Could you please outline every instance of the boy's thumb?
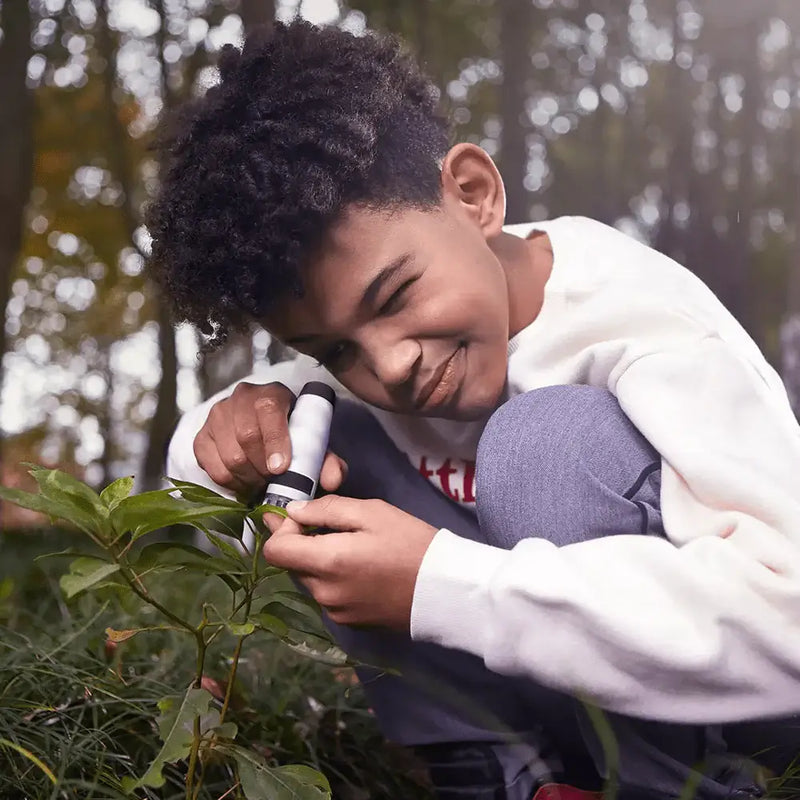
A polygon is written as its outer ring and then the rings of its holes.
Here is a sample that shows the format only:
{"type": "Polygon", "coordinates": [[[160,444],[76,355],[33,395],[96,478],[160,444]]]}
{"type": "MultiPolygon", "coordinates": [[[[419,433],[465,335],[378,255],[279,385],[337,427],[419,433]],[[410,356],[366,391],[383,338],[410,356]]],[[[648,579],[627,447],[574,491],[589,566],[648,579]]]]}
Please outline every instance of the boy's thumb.
{"type": "Polygon", "coordinates": [[[304,525],[325,528],[342,531],[358,529],[360,523],[362,506],[365,501],[336,495],[328,495],[309,501],[291,501],[286,508],[290,518],[304,525]]]}
{"type": "Polygon", "coordinates": [[[278,524],[273,527],[269,522],[268,524],[272,533],[271,539],[275,539],[281,537],[289,535],[301,535],[304,533],[302,525],[289,517],[283,518],[276,514],[269,514],[278,520],[278,524]]]}
{"type": "Polygon", "coordinates": [[[263,516],[263,521],[273,535],[279,528],[284,521],[285,517],[273,512],[266,512],[263,516]]]}

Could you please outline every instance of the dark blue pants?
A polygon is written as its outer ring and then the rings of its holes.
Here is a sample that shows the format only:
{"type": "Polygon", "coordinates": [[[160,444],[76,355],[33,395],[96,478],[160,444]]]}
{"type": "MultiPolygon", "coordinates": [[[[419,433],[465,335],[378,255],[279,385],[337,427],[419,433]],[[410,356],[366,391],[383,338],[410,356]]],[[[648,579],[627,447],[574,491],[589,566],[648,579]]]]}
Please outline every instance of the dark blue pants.
{"type": "MultiPolygon", "coordinates": [[[[607,764],[602,746],[580,702],[525,679],[501,676],[489,671],[478,658],[387,631],[361,630],[329,624],[341,647],[366,662],[400,669],[400,677],[360,668],[360,678],[383,731],[390,740],[416,747],[431,763],[442,797],[506,800],[526,800],[550,774],[586,785],[616,772],[620,800],[677,798],[688,780],[696,783],[693,798],[706,799],[756,796],[749,773],[730,755],[726,737],[745,755],[779,743],[772,724],[707,728],[643,721],[606,713],[619,749],[618,763],[607,764]],[[694,768],[706,759],[714,763],[705,776],[694,768]]],[[[340,493],[355,497],[382,499],[434,525],[470,539],[509,549],[533,531],[559,545],[615,533],[664,536],[660,511],[660,457],[627,419],[610,393],[587,386],[555,386],[517,396],[497,410],[482,433],[476,467],[478,518],[446,497],[418,473],[365,409],[341,401],[335,414],[330,448],[348,462],[350,471],[340,493]]]]}

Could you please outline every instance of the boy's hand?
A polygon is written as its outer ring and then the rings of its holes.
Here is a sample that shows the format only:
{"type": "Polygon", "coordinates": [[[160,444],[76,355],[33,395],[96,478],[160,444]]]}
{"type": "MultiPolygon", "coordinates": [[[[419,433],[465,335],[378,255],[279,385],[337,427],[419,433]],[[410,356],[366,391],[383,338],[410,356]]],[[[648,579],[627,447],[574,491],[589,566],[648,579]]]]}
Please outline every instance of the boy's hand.
{"type": "MultiPolygon", "coordinates": [[[[288,417],[295,400],[293,393],[284,385],[276,382],[264,385],[240,382],[231,395],[213,405],[205,423],[194,439],[194,454],[199,464],[217,484],[248,498],[265,488],[271,476],[281,474],[287,469],[291,459],[291,446],[288,431],[288,417]]],[[[347,463],[329,451],[321,468],[320,485],[327,491],[334,491],[340,487],[347,473],[347,463]]]]}
{"type": "Polygon", "coordinates": [[[382,626],[408,632],[416,578],[425,553],[438,529],[380,500],[361,500],[331,495],[303,503],[289,503],[289,517],[279,522],[274,515],[265,514],[265,521],[275,531],[264,547],[264,556],[269,563],[293,571],[334,621],[340,624],[382,626]],[[315,536],[303,535],[301,525],[309,525],[333,529],[338,532],[315,536]]]}

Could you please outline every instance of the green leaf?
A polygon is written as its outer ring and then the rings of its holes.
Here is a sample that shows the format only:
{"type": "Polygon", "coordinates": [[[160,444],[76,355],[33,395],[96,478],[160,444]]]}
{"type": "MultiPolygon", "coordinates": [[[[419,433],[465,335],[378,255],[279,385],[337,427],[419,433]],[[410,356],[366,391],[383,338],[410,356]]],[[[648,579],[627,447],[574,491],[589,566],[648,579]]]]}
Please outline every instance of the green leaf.
{"type": "Polygon", "coordinates": [[[289,515],[285,508],[266,503],[268,504],[262,504],[251,510],[248,512],[247,516],[252,519],[261,519],[265,513],[270,512],[286,518],[289,515]]]}
{"type": "Polygon", "coordinates": [[[246,636],[252,634],[256,628],[256,623],[249,621],[243,623],[239,623],[227,620],[225,622],[226,627],[236,636],[246,636]]]}
{"type": "Polygon", "coordinates": [[[160,734],[164,744],[144,775],[137,780],[127,777],[122,780],[123,791],[129,792],[142,787],[160,788],[166,783],[162,771],[165,764],[184,759],[189,755],[194,737],[193,728],[195,719],[208,713],[212,697],[210,693],[204,689],[192,687],[182,696],[164,698],[157,704],[162,713],[158,720],[160,734]]]}
{"type": "Polygon", "coordinates": [[[305,641],[296,641],[286,638],[282,638],[283,643],[293,651],[302,656],[321,663],[334,666],[351,666],[356,664],[348,658],[347,654],[338,647],[334,645],[325,646],[324,644],[318,647],[312,646],[305,641]]]}
{"type": "MultiPolygon", "coordinates": [[[[139,494],[122,499],[111,513],[111,520],[115,530],[119,534],[130,532],[134,541],[149,532],[176,524],[190,524],[222,514],[231,513],[231,506],[208,503],[194,503],[178,497],[170,496],[176,489],[164,489],[139,494]]],[[[243,518],[246,507],[242,506],[242,511],[238,519],[243,518]]]]}
{"type": "Polygon", "coordinates": [[[249,619],[256,623],[259,628],[282,639],[288,635],[289,630],[287,625],[279,618],[269,614],[263,613],[258,613],[250,615],[249,619]]]}
{"type": "Polygon", "coordinates": [[[97,557],[97,553],[78,550],[75,548],[67,548],[66,550],[42,554],[37,556],[32,559],[36,562],[47,559],[55,558],[70,557],[70,558],[83,557],[93,558],[97,557]]]}
{"type": "Polygon", "coordinates": [[[331,796],[330,784],[323,774],[310,767],[302,765],[292,765],[277,767],[270,767],[256,754],[237,746],[227,748],[236,760],[242,789],[247,800],[328,800],[331,796]]]}
{"type": "Polygon", "coordinates": [[[72,476],[60,470],[48,469],[31,464],[26,465],[33,468],[29,471],[39,486],[41,494],[54,502],[65,505],[71,509],[71,519],[80,526],[88,528],[93,532],[104,537],[110,534],[110,528],[106,520],[108,511],[98,495],[88,486],[72,476]]]}
{"type": "Polygon", "coordinates": [[[142,549],[134,565],[136,572],[140,574],[146,572],[173,571],[185,568],[209,575],[217,575],[234,591],[241,588],[241,580],[235,576],[249,573],[249,567],[242,562],[234,562],[224,556],[215,556],[186,544],[174,542],[157,542],[146,546],[142,549]]]}
{"type": "Polygon", "coordinates": [[[135,563],[138,571],[157,571],[161,568],[178,567],[185,566],[194,568],[207,574],[229,573],[234,574],[245,574],[250,572],[250,566],[239,561],[234,561],[223,555],[216,556],[187,544],[176,542],[157,542],[146,546],[142,549],[135,563]]]}
{"type": "Polygon", "coordinates": [[[171,482],[175,487],[179,489],[182,497],[189,501],[203,503],[209,503],[220,507],[224,507],[245,513],[250,509],[247,506],[237,501],[226,497],[203,486],[193,483],[168,477],[167,480],[171,482]]]}
{"type": "Polygon", "coordinates": [[[62,576],[60,580],[60,585],[68,599],[73,597],[80,592],[99,584],[120,570],[119,564],[110,563],[99,558],[89,557],[83,557],[75,560],[70,564],[70,572],[62,576]]]}
{"type": "Polygon", "coordinates": [[[129,496],[134,486],[134,480],[133,476],[129,476],[118,479],[107,486],[100,494],[100,499],[111,512],[121,501],[129,496]]]}
{"type": "Polygon", "coordinates": [[[272,597],[274,601],[290,607],[299,607],[307,609],[314,614],[321,620],[321,607],[314,598],[306,594],[296,591],[280,590],[273,593],[272,597]]]}
{"type": "Polygon", "coordinates": [[[260,613],[264,613],[270,616],[278,617],[287,625],[290,630],[303,634],[311,633],[321,637],[325,637],[325,630],[319,613],[308,610],[300,610],[287,604],[278,601],[274,601],[267,604],[260,609],[260,613]]]}
{"type": "Polygon", "coordinates": [[[248,636],[254,632],[257,626],[255,621],[249,619],[243,622],[237,622],[220,613],[219,609],[212,603],[208,603],[204,605],[206,609],[213,611],[214,617],[224,624],[230,632],[237,636],[248,636]]]}
{"type": "Polygon", "coordinates": [[[66,502],[61,502],[40,494],[34,494],[10,487],[0,486],[0,498],[24,508],[46,514],[53,521],[59,519],[72,523],[85,532],[90,533],[95,533],[94,525],[87,522],[84,515],[75,513],[73,506],[66,502]]]}
{"type": "Polygon", "coordinates": [[[238,728],[236,724],[231,722],[226,722],[213,728],[210,730],[220,738],[230,740],[234,740],[238,734],[238,728]]]}
{"type": "Polygon", "coordinates": [[[229,542],[206,528],[205,526],[198,525],[210,542],[221,551],[224,555],[233,560],[249,567],[245,557],[247,555],[240,551],[229,542]]]}

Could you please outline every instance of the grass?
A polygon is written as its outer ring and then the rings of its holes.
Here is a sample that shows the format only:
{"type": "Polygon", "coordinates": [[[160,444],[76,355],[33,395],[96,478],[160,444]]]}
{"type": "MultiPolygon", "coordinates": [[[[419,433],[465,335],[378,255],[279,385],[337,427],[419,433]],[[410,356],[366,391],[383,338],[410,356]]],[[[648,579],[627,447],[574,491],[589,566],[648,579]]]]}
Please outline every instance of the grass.
{"type": "MultiPolygon", "coordinates": [[[[0,582],[0,797],[4,800],[121,800],[120,779],[142,775],[160,747],[155,721],[158,699],[186,688],[192,673],[193,644],[174,630],[141,634],[108,652],[103,632],[107,626],[123,629],[141,624],[142,608],[136,601],[121,608],[113,597],[82,596],[67,605],[57,584],[66,565],[63,560],[35,561],[43,553],[84,544],[64,531],[45,531],[34,534],[1,533],[0,552],[6,577],[0,582]]],[[[336,800],[433,799],[422,769],[406,751],[384,742],[358,684],[353,685],[349,670],[336,670],[301,658],[265,637],[249,640],[239,668],[230,719],[238,725],[239,741],[275,763],[306,763],[322,771],[331,782],[336,800]]],[[[166,580],[158,587],[159,597],[186,614],[196,613],[201,602],[223,596],[216,578],[187,578],[180,581],[166,580]]],[[[796,800],[800,795],[800,755],[785,773],[768,781],[769,800],[796,800]]],[[[236,779],[229,766],[221,763],[210,766],[202,800],[217,800],[232,788],[236,779]]],[[[179,764],[165,768],[166,786],[138,796],[161,800],[184,798],[184,768],[179,764]]],[[[206,672],[212,679],[223,680],[233,642],[222,637],[210,651],[206,672]]]]}
{"type": "MultiPolygon", "coordinates": [[[[113,598],[83,596],[66,605],[56,580],[66,566],[63,560],[34,561],[38,555],[80,543],[64,531],[1,535],[0,551],[7,577],[0,587],[0,796],[3,800],[79,798],[83,800],[121,799],[120,780],[125,776],[141,776],[161,745],[154,722],[159,698],[181,692],[190,681],[194,649],[187,637],[172,630],[141,634],[107,651],[104,633],[105,627],[126,628],[141,622],[141,608],[134,602],[121,609],[113,598]]],[[[349,670],[337,670],[300,658],[267,637],[249,639],[237,676],[230,719],[239,728],[238,740],[275,763],[306,763],[326,773],[338,800],[388,800],[400,797],[431,798],[417,765],[405,751],[384,742],[359,686],[352,684],[349,670]]],[[[216,578],[163,581],[158,595],[188,614],[220,593],[216,578]]],[[[210,766],[202,798],[217,800],[236,783],[231,767],[221,763],[210,766]]],[[[179,764],[165,769],[166,786],[137,796],[163,800],[184,798],[184,768],[179,764]]],[[[206,673],[216,680],[225,678],[233,640],[221,637],[209,654],[206,673]]]]}

